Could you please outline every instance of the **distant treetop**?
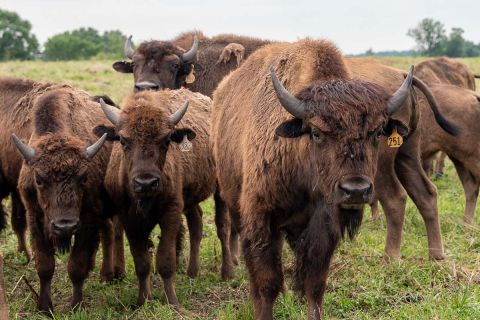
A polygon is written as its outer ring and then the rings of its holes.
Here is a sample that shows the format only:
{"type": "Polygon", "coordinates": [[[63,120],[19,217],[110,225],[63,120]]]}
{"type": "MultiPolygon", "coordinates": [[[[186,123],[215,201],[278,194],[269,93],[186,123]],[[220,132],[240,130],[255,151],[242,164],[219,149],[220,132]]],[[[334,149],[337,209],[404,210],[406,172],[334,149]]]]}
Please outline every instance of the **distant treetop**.
{"type": "Polygon", "coordinates": [[[39,50],[39,44],[37,38],[31,31],[32,26],[29,21],[21,19],[16,13],[0,9],[0,61],[11,60],[30,60],[35,58],[39,50]]]}

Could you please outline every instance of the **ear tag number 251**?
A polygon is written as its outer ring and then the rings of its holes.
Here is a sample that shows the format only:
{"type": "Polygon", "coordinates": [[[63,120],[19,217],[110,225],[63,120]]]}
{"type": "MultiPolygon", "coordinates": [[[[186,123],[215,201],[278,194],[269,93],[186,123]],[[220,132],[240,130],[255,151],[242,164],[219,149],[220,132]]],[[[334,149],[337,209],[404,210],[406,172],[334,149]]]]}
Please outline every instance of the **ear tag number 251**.
{"type": "Polygon", "coordinates": [[[397,127],[395,127],[392,132],[392,133],[387,139],[387,145],[392,148],[399,148],[403,143],[403,138],[397,131],[397,127]]]}

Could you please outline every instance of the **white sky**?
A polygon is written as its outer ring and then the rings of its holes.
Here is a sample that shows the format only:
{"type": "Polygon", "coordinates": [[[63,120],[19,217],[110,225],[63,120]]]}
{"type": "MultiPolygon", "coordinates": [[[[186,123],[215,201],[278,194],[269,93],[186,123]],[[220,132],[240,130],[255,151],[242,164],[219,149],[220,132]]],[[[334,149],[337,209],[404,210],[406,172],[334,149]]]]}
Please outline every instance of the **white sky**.
{"type": "Polygon", "coordinates": [[[331,0],[327,1],[317,0],[297,1],[275,0],[170,0],[166,1],[142,0],[0,0],[0,8],[15,11],[23,18],[29,19],[33,26],[33,31],[42,43],[52,35],[76,28],[91,26],[101,31],[119,29],[124,33],[133,35],[135,43],[151,39],[170,39],[180,32],[198,29],[210,36],[222,33],[231,33],[254,36],[276,40],[290,41],[307,36],[332,40],[347,54],[361,53],[372,47],[374,51],[411,49],[415,45],[412,39],[406,36],[407,30],[426,17],[431,17],[444,23],[448,32],[452,26],[465,29],[465,38],[480,43],[480,0],[331,0]]]}

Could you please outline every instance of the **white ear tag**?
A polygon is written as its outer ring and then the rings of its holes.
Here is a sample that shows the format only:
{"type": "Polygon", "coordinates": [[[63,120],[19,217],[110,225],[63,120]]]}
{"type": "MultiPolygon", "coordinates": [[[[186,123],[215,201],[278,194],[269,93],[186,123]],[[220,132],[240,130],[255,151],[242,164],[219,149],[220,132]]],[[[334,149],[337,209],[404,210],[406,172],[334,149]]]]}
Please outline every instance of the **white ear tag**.
{"type": "Polygon", "coordinates": [[[182,142],[179,145],[180,150],[183,152],[187,152],[191,151],[193,146],[191,142],[188,140],[187,135],[184,135],[182,142]]]}

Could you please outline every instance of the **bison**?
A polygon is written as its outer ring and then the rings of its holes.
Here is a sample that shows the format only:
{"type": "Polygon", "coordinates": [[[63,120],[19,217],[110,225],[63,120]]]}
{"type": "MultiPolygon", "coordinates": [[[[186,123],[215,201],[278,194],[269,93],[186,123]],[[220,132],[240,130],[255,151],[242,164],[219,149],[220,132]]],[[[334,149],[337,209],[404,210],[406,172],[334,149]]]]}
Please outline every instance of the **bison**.
{"type": "MultiPolygon", "coordinates": [[[[115,204],[121,221],[129,241],[139,285],[137,305],[142,305],[146,299],[151,298],[150,279],[150,255],[148,250],[150,234],[154,227],[160,225],[161,235],[156,257],[156,269],[163,279],[165,292],[169,303],[178,305],[174,284],[176,265],[176,245],[181,223],[181,214],[184,210],[188,215],[201,216],[200,202],[206,199],[215,190],[216,182],[213,162],[208,143],[208,132],[210,117],[211,99],[198,93],[194,93],[186,89],[179,90],[145,91],[130,95],[125,101],[121,111],[103,103],[102,108],[114,127],[100,126],[94,129],[98,136],[108,132],[108,140],[120,141],[113,148],[105,180],[107,191],[115,204]],[[190,111],[186,113],[190,104],[190,111]]],[[[193,238],[200,242],[201,232],[192,234],[193,238]]]]}
{"type": "Polygon", "coordinates": [[[213,92],[221,80],[231,71],[237,68],[241,61],[261,46],[269,43],[271,41],[248,37],[233,35],[219,35],[209,39],[199,32],[189,32],[181,35],[171,41],[150,41],[141,43],[135,50],[132,48],[131,35],[125,43],[125,56],[132,61],[118,61],[113,64],[114,70],[124,73],[134,73],[135,90],[173,88],[186,87],[195,92],[199,92],[208,96],[212,96],[213,92]],[[232,55],[236,57],[235,61],[231,59],[232,55]],[[187,52],[183,50],[190,48],[187,52]]]}
{"type": "MultiPolygon", "coordinates": [[[[71,308],[79,307],[83,299],[83,284],[93,266],[100,236],[100,229],[109,227],[109,221],[104,218],[108,202],[103,184],[103,177],[105,173],[111,148],[102,148],[107,136],[97,139],[91,129],[106,120],[98,104],[92,101],[89,95],[65,86],[51,89],[36,96],[32,106],[16,106],[9,111],[10,120],[16,124],[16,128],[12,128],[12,141],[24,161],[19,174],[18,188],[22,201],[26,208],[29,227],[31,234],[37,272],[40,279],[40,293],[38,301],[38,308],[45,313],[54,312],[51,296],[51,282],[55,267],[55,252],[70,252],[68,264],[68,274],[73,285],[71,308]],[[28,130],[32,131],[27,143],[22,142],[16,134],[24,138],[28,130]],[[21,126],[30,119],[31,130],[21,126]]],[[[104,252],[104,264],[101,274],[112,274],[112,252],[108,250],[104,252]]],[[[107,248],[111,248],[112,240],[103,233],[103,240],[107,248]]]]}
{"type": "MultiPolygon", "coordinates": [[[[185,33],[170,42],[162,41],[151,41],[142,43],[136,50],[132,48],[131,36],[125,43],[125,54],[132,62],[120,61],[113,64],[113,68],[120,72],[132,72],[134,76],[134,91],[149,89],[157,90],[162,89],[174,89],[185,86],[191,90],[210,96],[223,77],[238,66],[244,58],[248,57],[253,51],[269,42],[269,41],[233,35],[220,35],[210,39],[198,33],[185,33]],[[236,55],[236,63],[230,62],[232,55],[236,55]],[[186,53],[181,47],[190,49],[186,53]],[[192,84],[191,76],[196,80],[192,84]]],[[[222,247],[222,263],[221,274],[223,279],[229,279],[233,277],[233,265],[238,263],[238,234],[235,226],[231,226],[228,217],[224,211],[224,205],[217,191],[214,196],[216,212],[215,219],[218,234],[222,247]]],[[[191,236],[191,252],[187,274],[192,277],[197,276],[198,264],[198,253],[200,241],[191,236]]],[[[200,216],[187,214],[190,233],[201,234],[201,209],[200,216]]]]}
{"type": "Polygon", "coordinates": [[[480,152],[480,146],[478,140],[480,134],[480,130],[478,126],[480,119],[480,96],[473,91],[456,86],[450,85],[431,85],[430,88],[438,102],[443,113],[460,125],[463,130],[460,137],[452,136],[447,134],[437,126],[432,124],[434,120],[430,110],[422,110],[419,126],[422,132],[421,149],[422,159],[429,161],[439,150],[445,152],[452,161],[454,165],[464,189],[466,201],[464,217],[464,222],[469,223],[473,221],[480,184],[480,168],[479,164],[480,152]]]}
{"type": "MultiPolygon", "coordinates": [[[[457,86],[469,90],[475,91],[476,87],[475,82],[476,77],[467,66],[462,62],[444,57],[440,57],[423,61],[419,63],[415,66],[416,70],[416,76],[428,85],[430,86],[436,84],[448,84],[457,86]]],[[[440,152],[435,167],[435,171],[432,167],[433,157],[428,160],[423,159],[423,164],[425,169],[428,174],[434,173],[437,177],[443,174],[444,163],[446,156],[445,152],[440,152]]]]}
{"type": "Polygon", "coordinates": [[[413,69],[393,94],[381,86],[365,80],[353,79],[344,59],[336,47],[327,41],[316,41],[307,39],[291,44],[273,44],[257,50],[240,67],[225,78],[214,93],[211,134],[220,190],[230,212],[241,226],[243,251],[250,280],[250,290],[257,319],[272,319],[272,308],[275,299],[282,287],[283,277],[281,262],[282,239],[285,235],[296,256],[295,287],[307,297],[310,319],[321,319],[322,304],[331,257],[341,237],[346,233],[352,238],[360,224],[364,205],[372,200],[380,144],[386,143],[382,137],[401,123],[390,118],[402,110],[410,99],[413,69]]]}

